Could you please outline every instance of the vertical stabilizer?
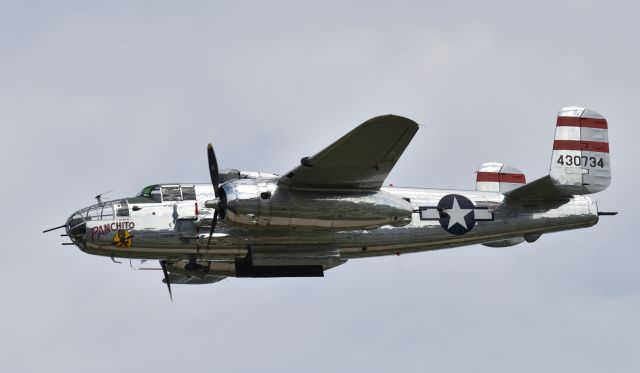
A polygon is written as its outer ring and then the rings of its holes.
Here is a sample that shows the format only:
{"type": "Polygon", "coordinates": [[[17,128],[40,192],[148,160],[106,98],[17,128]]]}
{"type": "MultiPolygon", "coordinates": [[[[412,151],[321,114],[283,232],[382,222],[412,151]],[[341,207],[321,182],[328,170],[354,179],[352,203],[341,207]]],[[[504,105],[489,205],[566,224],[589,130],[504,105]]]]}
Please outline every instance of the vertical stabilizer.
{"type": "Polygon", "coordinates": [[[607,121],[604,117],[597,113],[588,109],[577,107],[566,107],[560,110],[557,118],[556,131],[549,176],[553,185],[563,192],[570,194],[587,194],[599,192],[607,188],[610,182],[610,165],[607,121]]]}
{"type": "Polygon", "coordinates": [[[502,163],[494,162],[488,162],[481,164],[476,173],[476,185],[475,189],[478,191],[491,191],[504,193],[519,187],[526,183],[525,175],[520,170],[502,163]]]}

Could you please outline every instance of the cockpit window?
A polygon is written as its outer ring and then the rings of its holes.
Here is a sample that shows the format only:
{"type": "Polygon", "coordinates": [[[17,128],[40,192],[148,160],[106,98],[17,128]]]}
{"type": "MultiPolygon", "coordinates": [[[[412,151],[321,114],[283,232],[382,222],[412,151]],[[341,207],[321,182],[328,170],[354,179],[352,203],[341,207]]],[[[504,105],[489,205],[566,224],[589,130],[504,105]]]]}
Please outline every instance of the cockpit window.
{"type": "Polygon", "coordinates": [[[108,202],[100,205],[95,205],[90,207],[83,211],[81,211],[84,219],[88,221],[97,220],[109,220],[113,219],[114,211],[112,203],[108,202]]]}
{"type": "Polygon", "coordinates": [[[142,196],[146,196],[148,197],[151,193],[152,188],[153,190],[153,186],[150,186],[143,188],[139,195],[142,196]]]}
{"type": "Polygon", "coordinates": [[[196,200],[196,198],[195,187],[182,187],[182,196],[183,200],[187,201],[190,200],[196,200]]]}
{"type": "Polygon", "coordinates": [[[162,189],[162,198],[164,202],[173,201],[181,201],[182,199],[180,188],[179,186],[163,186],[162,189]]]}
{"type": "Polygon", "coordinates": [[[188,201],[196,201],[196,195],[195,186],[191,184],[186,186],[175,184],[173,185],[153,185],[143,188],[137,197],[142,197],[150,199],[158,203],[165,202],[188,201]]]}
{"type": "Polygon", "coordinates": [[[158,203],[162,202],[161,194],[159,185],[152,185],[144,188],[138,195],[140,197],[144,197],[149,198],[155,202],[159,202],[158,203]]]}
{"type": "Polygon", "coordinates": [[[163,201],[162,200],[160,192],[160,188],[161,187],[157,186],[152,189],[151,189],[149,197],[150,198],[154,201],[159,203],[163,201]]]}

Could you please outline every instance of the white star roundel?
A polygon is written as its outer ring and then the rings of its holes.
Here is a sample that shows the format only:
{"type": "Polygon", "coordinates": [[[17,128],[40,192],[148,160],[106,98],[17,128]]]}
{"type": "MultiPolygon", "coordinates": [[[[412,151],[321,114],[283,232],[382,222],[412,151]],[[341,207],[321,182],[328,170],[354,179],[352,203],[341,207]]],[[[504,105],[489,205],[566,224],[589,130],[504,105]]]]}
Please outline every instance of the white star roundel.
{"type": "Polygon", "coordinates": [[[451,194],[443,197],[438,204],[438,208],[441,213],[439,221],[442,227],[450,233],[457,235],[462,235],[472,230],[476,222],[472,213],[475,207],[469,199],[461,195],[451,194]]]}
{"type": "Polygon", "coordinates": [[[451,194],[443,196],[436,207],[420,207],[420,220],[438,220],[443,229],[452,234],[457,235],[462,235],[467,233],[473,229],[477,221],[493,221],[493,213],[489,212],[487,208],[477,207],[467,197],[457,194],[451,194]]]}

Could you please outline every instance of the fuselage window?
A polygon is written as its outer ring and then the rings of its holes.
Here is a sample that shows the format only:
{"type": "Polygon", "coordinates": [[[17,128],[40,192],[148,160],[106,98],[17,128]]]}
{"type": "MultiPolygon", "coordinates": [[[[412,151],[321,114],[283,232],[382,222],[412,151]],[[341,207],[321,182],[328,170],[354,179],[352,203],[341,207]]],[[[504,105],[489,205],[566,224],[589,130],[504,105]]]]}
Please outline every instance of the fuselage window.
{"type": "Polygon", "coordinates": [[[194,187],[182,187],[182,196],[183,200],[187,201],[188,200],[196,200],[196,196],[195,189],[194,187]]]}
{"type": "Polygon", "coordinates": [[[117,205],[116,216],[122,217],[126,217],[130,215],[129,214],[128,203],[125,201],[117,205]]]}
{"type": "Polygon", "coordinates": [[[182,199],[180,191],[180,187],[176,186],[163,186],[162,189],[162,197],[164,202],[171,201],[181,201],[182,199]]]}

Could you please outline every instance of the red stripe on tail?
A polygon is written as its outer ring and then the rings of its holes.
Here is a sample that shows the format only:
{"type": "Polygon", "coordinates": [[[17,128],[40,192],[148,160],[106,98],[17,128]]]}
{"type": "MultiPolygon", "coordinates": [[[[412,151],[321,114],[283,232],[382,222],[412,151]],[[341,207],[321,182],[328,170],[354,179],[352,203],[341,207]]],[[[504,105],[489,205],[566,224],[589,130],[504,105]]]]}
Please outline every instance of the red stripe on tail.
{"type": "Polygon", "coordinates": [[[607,121],[604,119],[587,118],[571,117],[557,117],[557,126],[583,127],[605,129],[607,129],[607,121]]]}
{"type": "Polygon", "coordinates": [[[521,174],[503,173],[489,172],[477,172],[476,182],[502,182],[513,183],[526,184],[525,175],[521,174]]]}
{"type": "Polygon", "coordinates": [[[588,141],[566,140],[555,140],[554,143],[553,150],[577,150],[599,152],[609,153],[609,144],[605,142],[588,141]]]}

